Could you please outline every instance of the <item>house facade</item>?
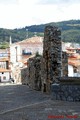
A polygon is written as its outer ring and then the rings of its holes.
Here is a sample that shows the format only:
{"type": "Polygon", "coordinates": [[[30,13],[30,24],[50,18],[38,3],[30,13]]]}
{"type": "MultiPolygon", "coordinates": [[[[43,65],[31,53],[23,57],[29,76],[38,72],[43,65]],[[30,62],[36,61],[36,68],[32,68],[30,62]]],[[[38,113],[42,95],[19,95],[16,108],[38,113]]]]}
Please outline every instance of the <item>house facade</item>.
{"type": "Polygon", "coordinates": [[[6,69],[2,68],[0,68],[0,82],[6,82],[10,81],[10,76],[11,70],[6,69]]]}
{"type": "Polygon", "coordinates": [[[26,60],[31,56],[36,54],[36,52],[39,52],[39,54],[42,54],[43,50],[43,38],[41,37],[36,36],[31,38],[15,43],[11,44],[10,47],[10,62],[14,64],[15,63],[20,62],[22,60],[26,60]]]}
{"type": "Polygon", "coordinates": [[[11,71],[11,76],[15,81],[15,83],[20,82],[22,82],[18,80],[20,80],[18,76],[21,76],[17,74],[20,74],[19,70],[18,72],[19,68],[23,68],[27,67],[27,60],[32,57],[34,57],[37,52],[41,55],[42,55],[43,51],[43,37],[35,36],[30,38],[29,38],[25,40],[11,44],[10,47],[10,62],[11,64],[10,65],[11,69],[12,73],[11,71]]]}
{"type": "Polygon", "coordinates": [[[10,80],[11,72],[10,67],[9,69],[10,58],[9,60],[10,56],[9,48],[6,49],[0,49],[0,82],[6,82],[10,80]]]}
{"type": "Polygon", "coordinates": [[[69,53],[68,60],[68,76],[71,77],[80,77],[80,54],[76,53],[70,55],[69,53]]]}

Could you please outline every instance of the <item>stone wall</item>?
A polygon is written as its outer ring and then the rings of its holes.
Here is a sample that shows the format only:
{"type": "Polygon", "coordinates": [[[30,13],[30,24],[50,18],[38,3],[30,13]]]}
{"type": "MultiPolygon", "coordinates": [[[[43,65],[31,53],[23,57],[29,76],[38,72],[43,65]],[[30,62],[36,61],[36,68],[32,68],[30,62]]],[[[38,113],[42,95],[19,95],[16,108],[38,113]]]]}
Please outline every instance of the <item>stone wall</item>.
{"type": "Polygon", "coordinates": [[[52,95],[52,99],[57,100],[72,101],[80,101],[80,78],[76,77],[72,78],[74,77],[70,78],[72,77],[66,77],[62,78],[59,78],[60,83],[59,81],[59,83],[55,83],[51,85],[52,95]]]}
{"type": "Polygon", "coordinates": [[[12,71],[12,78],[14,79],[14,83],[21,83],[21,71],[19,67],[20,66],[15,66],[13,70],[12,71]]]}
{"type": "Polygon", "coordinates": [[[50,84],[53,82],[57,81],[57,77],[61,76],[59,77],[61,77],[62,73],[62,60],[61,62],[62,56],[62,50],[61,43],[61,39],[60,35],[61,37],[61,32],[57,27],[47,26],[46,25],[44,33],[43,48],[43,62],[44,68],[43,72],[44,70],[43,74],[45,74],[44,77],[45,77],[42,81],[43,85],[42,86],[46,87],[42,89],[45,89],[46,92],[50,92],[50,84]]]}
{"type": "Polygon", "coordinates": [[[65,82],[66,83],[70,81],[71,83],[74,82],[80,81],[80,77],[59,77],[58,80],[60,82],[65,82]]]}
{"type": "Polygon", "coordinates": [[[68,77],[68,58],[67,53],[63,52],[62,53],[61,36],[60,38],[61,32],[57,27],[48,26],[46,27],[45,28],[44,36],[43,47],[43,57],[39,56],[32,58],[29,59],[28,64],[28,85],[33,89],[38,90],[42,90],[43,92],[52,93],[52,98],[54,99],[61,100],[76,101],[80,101],[80,79],[79,77],[77,78],[68,77]]]}
{"type": "Polygon", "coordinates": [[[29,72],[27,67],[25,68],[20,69],[21,71],[21,83],[25,85],[28,85],[28,78],[29,72]]]}
{"type": "Polygon", "coordinates": [[[15,83],[18,84],[16,83],[27,84],[28,82],[28,68],[27,67],[25,68],[21,68],[18,66],[14,67],[14,70],[12,72],[13,76],[11,77],[13,78],[15,83]]]}
{"type": "Polygon", "coordinates": [[[62,77],[68,77],[68,54],[66,52],[62,52],[62,77]]]}
{"type": "Polygon", "coordinates": [[[30,58],[28,61],[28,69],[29,73],[28,78],[28,85],[33,89],[37,90],[41,90],[41,85],[42,87],[41,82],[41,58],[39,55],[38,57],[30,58]]]}

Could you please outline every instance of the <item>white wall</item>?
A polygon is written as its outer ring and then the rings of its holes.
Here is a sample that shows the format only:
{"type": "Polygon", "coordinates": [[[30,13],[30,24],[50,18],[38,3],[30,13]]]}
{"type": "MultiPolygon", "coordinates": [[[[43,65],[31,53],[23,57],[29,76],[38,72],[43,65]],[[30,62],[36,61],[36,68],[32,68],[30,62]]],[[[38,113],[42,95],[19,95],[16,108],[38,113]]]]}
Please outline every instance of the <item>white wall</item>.
{"type": "Polygon", "coordinates": [[[2,71],[0,74],[1,79],[1,83],[2,82],[10,81],[8,80],[10,79],[9,72],[3,72],[3,73],[2,75],[2,71]],[[3,77],[7,77],[6,78],[4,81],[3,77]]]}
{"type": "Polygon", "coordinates": [[[16,53],[15,46],[10,46],[10,62],[15,63],[16,61],[16,53]]]}
{"type": "Polygon", "coordinates": [[[77,73],[75,73],[76,78],[77,77],[80,77],[80,66],[78,66],[77,69],[77,73]]]}
{"type": "Polygon", "coordinates": [[[68,66],[68,76],[71,77],[80,77],[80,71],[78,66],[78,70],[77,73],[74,73],[73,66],[69,65],[68,66]]]}
{"type": "Polygon", "coordinates": [[[69,77],[73,77],[74,75],[73,66],[69,65],[68,66],[68,75],[69,77]]]}
{"type": "Polygon", "coordinates": [[[31,44],[21,45],[20,48],[21,54],[22,52],[22,50],[25,49],[28,51],[32,52],[32,54],[36,54],[34,53],[39,52],[39,54],[42,54],[43,52],[43,44],[34,44],[34,46],[31,42],[31,44]]]}
{"type": "Polygon", "coordinates": [[[14,45],[10,46],[10,62],[15,63],[16,63],[16,51],[15,47],[17,47],[17,59],[18,61],[21,60],[21,55],[20,46],[18,45],[14,45]]]}
{"type": "Polygon", "coordinates": [[[63,42],[62,45],[62,51],[66,51],[66,48],[71,46],[71,43],[67,43],[63,42]]]}
{"type": "Polygon", "coordinates": [[[17,61],[23,60],[22,59],[22,50],[25,49],[28,51],[31,51],[33,55],[34,54],[37,52],[39,52],[39,54],[42,54],[43,52],[43,45],[41,42],[40,44],[38,43],[39,44],[35,43],[37,44],[31,43],[26,44],[28,43],[24,44],[20,44],[22,45],[16,44],[12,44],[10,47],[10,63],[11,61],[14,65],[16,62],[16,49],[15,49],[17,46],[17,61]]]}

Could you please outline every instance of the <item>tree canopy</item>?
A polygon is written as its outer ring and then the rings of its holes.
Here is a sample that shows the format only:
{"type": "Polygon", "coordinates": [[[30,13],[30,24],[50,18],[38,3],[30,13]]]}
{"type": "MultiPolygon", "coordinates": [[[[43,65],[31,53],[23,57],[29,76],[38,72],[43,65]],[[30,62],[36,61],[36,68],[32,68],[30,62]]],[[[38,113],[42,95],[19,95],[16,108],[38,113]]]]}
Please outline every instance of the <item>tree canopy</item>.
{"type": "Polygon", "coordinates": [[[23,40],[27,38],[28,37],[31,37],[35,35],[35,31],[36,33],[36,35],[39,36],[44,36],[44,29],[46,25],[49,25],[56,26],[60,29],[61,29],[62,36],[61,34],[62,41],[67,42],[73,42],[80,43],[80,20],[68,20],[70,21],[55,22],[53,22],[45,24],[37,25],[25,26],[24,28],[20,28],[12,29],[13,30],[9,29],[6,29],[0,28],[0,42],[2,45],[2,46],[0,45],[1,47],[4,46],[2,47],[6,47],[8,46],[10,35],[12,38],[12,42],[15,42],[23,40]],[[27,32],[28,32],[28,36],[27,37],[27,32]]]}

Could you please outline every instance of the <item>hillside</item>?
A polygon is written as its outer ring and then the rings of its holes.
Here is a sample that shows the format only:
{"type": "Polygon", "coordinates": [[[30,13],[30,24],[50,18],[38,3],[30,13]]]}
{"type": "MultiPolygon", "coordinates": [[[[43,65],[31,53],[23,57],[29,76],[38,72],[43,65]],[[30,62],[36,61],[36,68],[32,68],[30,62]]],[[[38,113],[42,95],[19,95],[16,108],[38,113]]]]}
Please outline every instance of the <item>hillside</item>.
{"type": "Polygon", "coordinates": [[[80,39],[79,41],[80,37],[80,20],[71,20],[69,21],[65,21],[59,22],[53,23],[55,22],[45,24],[37,25],[27,26],[23,28],[18,29],[14,29],[12,30],[0,28],[0,43],[3,44],[2,42],[9,42],[9,37],[12,36],[12,41],[15,42],[20,41],[24,39],[26,39],[27,33],[27,28],[28,30],[28,37],[32,37],[35,33],[35,32],[37,32],[36,34],[39,36],[43,36],[44,29],[46,25],[52,25],[56,26],[60,28],[62,32],[62,36],[61,36],[63,41],[68,42],[76,42],[80,43],[80,39]]]}

